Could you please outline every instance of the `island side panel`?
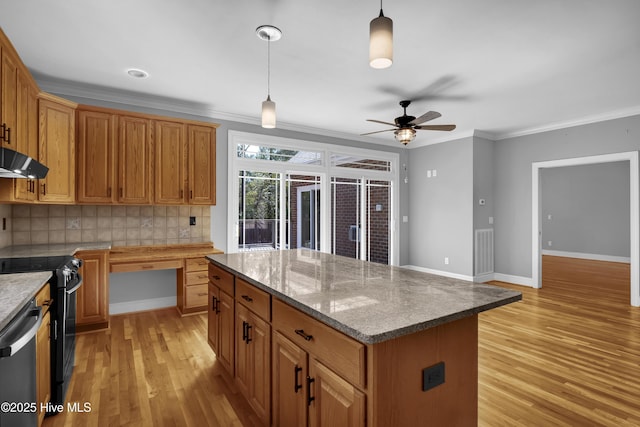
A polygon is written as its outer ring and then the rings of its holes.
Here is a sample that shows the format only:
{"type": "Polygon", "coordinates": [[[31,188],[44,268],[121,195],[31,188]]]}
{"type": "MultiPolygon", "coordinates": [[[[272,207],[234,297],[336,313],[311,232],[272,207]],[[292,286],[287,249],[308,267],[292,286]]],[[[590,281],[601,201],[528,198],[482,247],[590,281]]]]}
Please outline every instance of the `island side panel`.
{"type": "Polygon", "coordinates": [[[369,346],[368,357],[368,374],[369,394],[368,413],[369,427],[404,426],[441,426],[445,425],[468,426],[477,426],[478,354],[478,328],[477,315],[468,317],[409,335],[369,346]],[[423,392],[423,370],[441,362],[445,363],[445,383],[423,392]]]}

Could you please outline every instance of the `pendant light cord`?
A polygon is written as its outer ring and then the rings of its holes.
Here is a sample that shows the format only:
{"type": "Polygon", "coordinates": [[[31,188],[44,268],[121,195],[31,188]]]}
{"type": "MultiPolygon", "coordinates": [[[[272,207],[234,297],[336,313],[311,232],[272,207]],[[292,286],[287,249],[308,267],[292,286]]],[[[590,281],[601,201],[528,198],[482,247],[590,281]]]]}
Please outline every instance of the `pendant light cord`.
{"type": "Polygon", "coordinates": [[[268,52],[268,94],[268,98],[270,98],[270,36],[267,36],[268,52]]]}

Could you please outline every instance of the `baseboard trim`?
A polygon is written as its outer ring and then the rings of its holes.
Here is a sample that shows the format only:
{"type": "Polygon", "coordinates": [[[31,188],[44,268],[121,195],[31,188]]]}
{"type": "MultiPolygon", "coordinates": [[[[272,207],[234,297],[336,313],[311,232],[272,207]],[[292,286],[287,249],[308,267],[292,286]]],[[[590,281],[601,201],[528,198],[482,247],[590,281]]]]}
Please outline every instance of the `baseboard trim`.
{"type": "Polygon", "coordinates": [[[172,307],[176,306],[177,302],[177,298],[174,295],[169,297],[155,298],[142,300],[130,301],[119,303],[111,303],[109,306],[109,311],[111,315],[158,309],[172,307]]]}
{"type": "Polygon", "coordinates": [[[615,256],[596,254],[584,253],[563,251],[551,250],[545,250],[547,249],[541,251],[542,255],[546,255],[564,257],[594,260],[612,262],[626,263],[630,264],[632,258],[628,257],[615,256]]]}
{"type": "Polygon", "coordinates": [[[465,275],[438,270],[431,269],[412,265],[404,265],[400,267],[412,270],[419,271],[431,274],[443,276],[467,281],[472,281],[475,279],[471,276],[465,275]]]}
{"type": "Polygon", "coordinates": [[[533,281],[531,277],[518,276],[499,273],[493,273],[493,280],[505,282],[529,287],[535,287],[533,281]]]}

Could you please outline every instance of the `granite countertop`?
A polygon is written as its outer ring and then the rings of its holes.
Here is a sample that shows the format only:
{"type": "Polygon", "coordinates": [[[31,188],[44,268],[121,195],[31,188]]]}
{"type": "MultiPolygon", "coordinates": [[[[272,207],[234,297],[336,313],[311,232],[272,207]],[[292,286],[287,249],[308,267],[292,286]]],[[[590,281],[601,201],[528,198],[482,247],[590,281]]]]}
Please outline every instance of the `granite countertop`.
{"type": "Polygon", "coordinates": [[[34,272],[32,273],[21,273],[0,275],[0,330],[2,330],[13,318],[18,312],[48,281],[53,272],[34,272]]]}
{"type": "Polygon", "coordinates": [[[317,319],[365,344],[373,344],[433,327],[523,299],[520,292],[485,284],[481,284],[430,274],[402,268],[367,262],[305,249],[295,249],[283,251],[248,252],[232,254],[219,254],[206,256],[211,262],[317,319]]]}
{"type": "Polygon", "coordinates": [[[15,245],[0,249],[0,258],[32,257],[49,256],[72,255],[79,251],[86,250],[108,250],[112,247],[110,242],[98,242],[86,243],[51,244],[21,245],[15,245]]]}

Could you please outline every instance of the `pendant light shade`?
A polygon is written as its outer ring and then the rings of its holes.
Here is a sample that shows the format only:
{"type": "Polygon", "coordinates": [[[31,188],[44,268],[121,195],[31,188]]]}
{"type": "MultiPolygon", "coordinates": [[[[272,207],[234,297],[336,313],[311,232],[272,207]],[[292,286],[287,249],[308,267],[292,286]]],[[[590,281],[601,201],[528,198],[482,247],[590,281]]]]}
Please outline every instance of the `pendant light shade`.
{"type": "Polygon", "coordinates": [[[268,92],[267,99],[262,102],[261,125],[264,128],[276,128],[276,104],[270,99],[270,42],[279,40],[283,33],[276,27],[269,25],[262,25],[257,28],[256,31],[257,36],[261,39],[267,41],[268,49],[267,84],[268,92]]]}
{"type": "Polygon", "coordinates": [[[394,134],[397,141],[405,145],[409,143],[415,138],[416,132],[413,128],[402,128],[395,131],[394,134]]]}
{"type": "Polygon", "coordinates": [[[393,61],[393,22],[390,18],[383,16],[383,11],[381,7],[379,16],[370,22],[370,38],[369,55],[370,67],[378,69],[387,68],[391,66],[393,61]]]}
{"type": "Polygon", "coordinates": [[[271,101],[269,94],[267,99],[262,102],[262,128],[276,128],[276,106],[275,102],[271,101]]]}

